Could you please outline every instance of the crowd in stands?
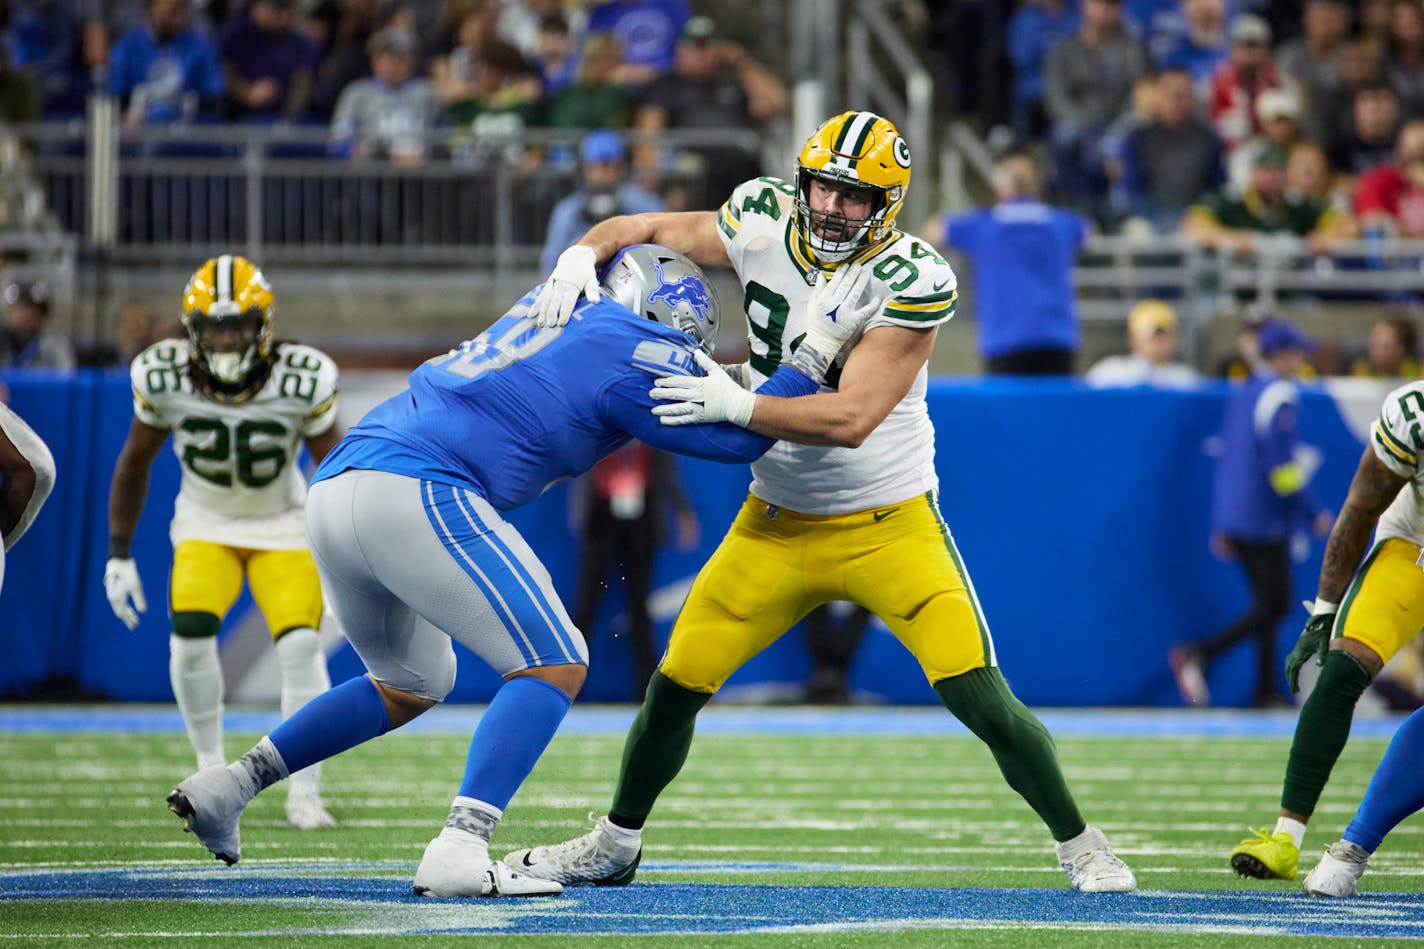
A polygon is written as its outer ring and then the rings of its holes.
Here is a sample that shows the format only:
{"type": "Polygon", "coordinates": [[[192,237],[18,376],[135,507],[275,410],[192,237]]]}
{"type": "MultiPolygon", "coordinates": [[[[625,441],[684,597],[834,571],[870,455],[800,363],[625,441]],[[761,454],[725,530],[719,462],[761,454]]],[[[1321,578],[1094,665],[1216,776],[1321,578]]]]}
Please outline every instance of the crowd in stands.
{"type": "MultiPolygon", "coordinates": [[[[120,0],[6,0],[0,30],[0,118],[13,122],[80,117],[90,90],[102,87],[118,99],[126,127],[171,123],[323,124],[331,127],[331,154],[412,164],[428,157],[442,127],[474,140],[531,126],[567,130],[755,127],[759,121],[785,112],[788,98],[783,82],[684,0],[120,0]]],[[[640,169],[689,159],[717,179],[707,192],[719,193],[758,170],[755,152],[731,144],[672,155],[644,147],[634,157],[640,169]]],[[[571,146],[545,156],[572,166],[576,156],[571,146]]]]}
{"type": "Polygon", "coordinates": [[[1103,232],[1136,235],[1185,234],[1210,246],[1248,253],[1263,233],[1301,238],[1312,253],[1363,233],[1424,237],[1424,2],[1420,0],[1306,0],[1302,4],[1261,0],[1023,0],[1003,25],[1013,89],[1005,128],[1012,128],[1021,146],[1042,147],[1053,199],[1091,217],[1103,232]]]}

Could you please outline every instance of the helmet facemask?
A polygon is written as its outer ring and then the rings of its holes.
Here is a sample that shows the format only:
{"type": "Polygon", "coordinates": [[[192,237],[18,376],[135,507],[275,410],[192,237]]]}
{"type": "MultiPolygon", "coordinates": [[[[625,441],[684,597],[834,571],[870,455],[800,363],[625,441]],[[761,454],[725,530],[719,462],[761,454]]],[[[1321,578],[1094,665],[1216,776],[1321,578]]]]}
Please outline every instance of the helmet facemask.
{"type": "Polygon", "coordinates": [[[857,181],[839,178],[798,166],[796,173],[796,196],[795,203],[796,225],[801,237],[821,261],[831,263],[843,261],[864,248],[879,245],[889,237],[893,226],[886,220],[889,209],[897,210],[903,198],[903,188],[883,189],[857,181]],[[819,181],[871,195],[871,214],[862,218],[848,218],[842,215],[814,209],[811,198],[812,181],[819,181]]]}
{"type": "Polygon", "coordinates": [[[228,308],[218,304],[207,314],[195,310],[185,314],[184,321],[197,364],[206,387],[217,397],[232,401],[240,401],[250,395],[264,377],[270,365],[271,333],[270,322],[260,308],[252,307],[245,312],[237,312],[235,306],[231,306],[231,312],[222,312],[228,308]]]}

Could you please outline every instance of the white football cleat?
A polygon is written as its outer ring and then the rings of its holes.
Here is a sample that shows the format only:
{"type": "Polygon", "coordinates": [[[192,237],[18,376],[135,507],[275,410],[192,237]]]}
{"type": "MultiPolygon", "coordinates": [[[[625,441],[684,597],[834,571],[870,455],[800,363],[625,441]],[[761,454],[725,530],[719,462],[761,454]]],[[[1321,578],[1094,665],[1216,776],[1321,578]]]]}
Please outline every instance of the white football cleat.
{"type": "Polygon", "coordinates": [[[1056,852],[1061,865],[1076,891],[1089,893],[1127,893],[1136,889],[1135,877],[1125,863],[1113,853],[1104,834],[1096,828],[1089,827],[1074,840],[1056,844],[1056,852]]]}
{"type": "Polygon", "coordinates": [[[337,826],[337,821],[325,808],[319,793],[314,790],[300,791],[294,788],[289,791],[286,803],[286,815],[288,824],[295,828],[304,830],[329,829],[337,826]]]}
{"type": "Polygon", "coordinates": [[[248,800],[228,765],[204,768],[181,782],[166,798],[169,809],[183,821],[185,830],[192,833],[219,859],[230,865],[237,863],[241,856],[239,820],[248,800]]]}
{"type": "Polygon", "coordinates": [[[428,844],[414,878],[413,893],[422,897],[492,897],[557,895],[564,889],[559,883],[530,877],[516,872],[502,862],[490,860],[486,842],[466,833],[448,828],[428,844]]]}
{"type": "Polygon", "coordinates": [[[641,858],[641,841],[623,841],[610,830],[607,816],[598,819],[592,831],[580,837],[558,844],[514,851],[504,858],[506,863],[517,871],[526,875],[569,885],[619,886],[631,883],[641,858]]]}
{"type": "Polygon", "coordinates": [[[1307,875],[1303,882],[1304,891],[1311,896],[1324,897],[1349,897],[1357,895],[1357,884],[1366,869],[1370,853],[1353,843],[1342,839],[1331,845],[1324,853],[1319,863],[1307,875]]]}

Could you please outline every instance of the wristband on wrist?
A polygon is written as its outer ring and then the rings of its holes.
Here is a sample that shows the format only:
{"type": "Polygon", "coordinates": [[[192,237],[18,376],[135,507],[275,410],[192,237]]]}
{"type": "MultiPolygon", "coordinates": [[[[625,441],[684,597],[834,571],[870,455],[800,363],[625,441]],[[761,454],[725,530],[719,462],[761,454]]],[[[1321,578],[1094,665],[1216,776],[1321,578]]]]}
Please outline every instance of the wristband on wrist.
{"type": "Polygon", "coordinates": [[[114,536],[110,536],[108,550],[108,558],[113,559],[131,559],[131,538],[127,537],[114,536]]]}
{"type": "Polygon", "coordinates": [[[802,343],[787,361],[789,365],[799,370],[819,384],[823,382],[830,366],[831,358],[825,356],[813,347],[802,343]]]}
{"type": "Polygon", "coordinates": [[[1333,614],[1338,612],[1338,604],[1334,603],[1319,598],[1315,598],[1312,608],[1312,615],[1333,614]]]}

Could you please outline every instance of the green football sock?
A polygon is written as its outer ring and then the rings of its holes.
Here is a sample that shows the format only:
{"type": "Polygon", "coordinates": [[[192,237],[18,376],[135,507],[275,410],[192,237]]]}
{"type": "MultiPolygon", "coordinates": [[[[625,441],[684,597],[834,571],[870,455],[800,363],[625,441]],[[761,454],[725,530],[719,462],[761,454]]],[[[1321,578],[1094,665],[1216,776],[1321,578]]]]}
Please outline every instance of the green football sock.
{"type": "Polygon", "coordinates": [[[660,672],[653,673],[645,698],[626,739],[620,775],[609,816],[613,823],[631,829],[641,828],[661,791],[676,777],[685,761],[693,739],[696,715],[713,695],[692,691],[679,686],[660,672]]]}
{"type": "Polygon", "coordinates": [[[981,668],[935,683],[933,687],[947,709],[987,744],[1008,784],[1026,801],[1045,823],[1056,841],[1066,841],[1080,834],[1086,825],[1068,788],[1056,758],[1056,746],[1046,728],[1013,694],[998,668],[981,668]]]}
{"type": "Polygon", "coordinates": [[[1330,650],[1316,685],[1301,709],[1286,769],[1281,802],[1282,809],[1309,817],[1313,812],[1333,768],[1348,739],[1354,708],[1372,678],[1356,658],[1341,650],[1330,650]]]}

